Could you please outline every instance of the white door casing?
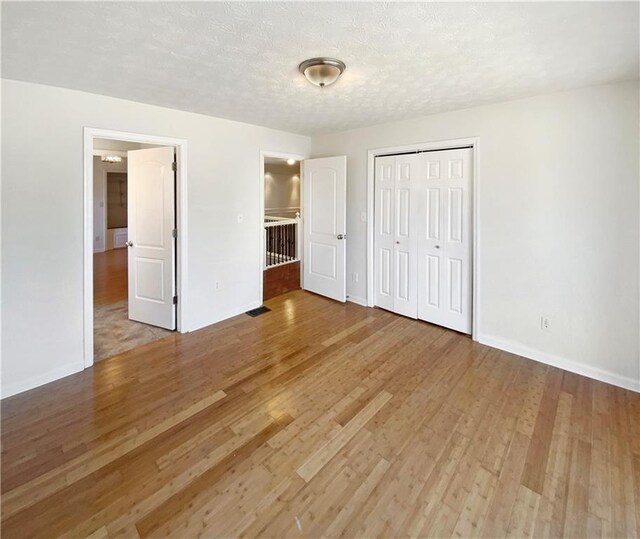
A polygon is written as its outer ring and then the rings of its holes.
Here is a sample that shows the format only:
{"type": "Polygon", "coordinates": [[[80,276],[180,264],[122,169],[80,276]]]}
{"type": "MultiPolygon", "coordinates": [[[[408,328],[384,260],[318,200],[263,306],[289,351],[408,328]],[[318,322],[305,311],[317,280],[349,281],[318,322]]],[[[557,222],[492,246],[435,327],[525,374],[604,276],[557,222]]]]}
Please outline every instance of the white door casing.
{"type": "Polygon", "coordinates": [[[303,168],[304,194],[303,198],[304,258],[304,289],[342,302],[346,300],[346,156],[331,157],[305,160],[303,168]]]}
{"type": "Polygon", "coordinates": [[[376,258],[375,271],[376,305],[408,317],[417,318],[417,254],[418,225],[416,218],[420,211],[417,185],[423,175],[423,166],[420,155],[412,155],[376,157],[375,212],[375,254],[376,258]]]}
{"type": "Polygon", "coordinates": [[[426,175],[420,186],[425,210],[421,215],[419,226],[418,299],[418,317],[423,320],[465,333],[470,334],[472,329],[472,208],[473,149],[462,149],[437,151],[424,153],[426,175]]]}
{"type": "Polygon", "coordinates": [[[176,288],[175,269],[175,239],[172,234],[175,227],[175,174],[173,170],[174,154],[173,146],[128,151],[128,303],[130,319],[172,330],[176,328],[176,309],[173,300],[176,288]]]}

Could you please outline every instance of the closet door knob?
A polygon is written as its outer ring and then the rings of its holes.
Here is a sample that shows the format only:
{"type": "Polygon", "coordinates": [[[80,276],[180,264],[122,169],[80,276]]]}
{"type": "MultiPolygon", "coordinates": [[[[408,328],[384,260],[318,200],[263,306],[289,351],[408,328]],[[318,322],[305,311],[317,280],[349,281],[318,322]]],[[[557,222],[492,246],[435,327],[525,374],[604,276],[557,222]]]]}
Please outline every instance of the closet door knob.
{"type": "Polygon", "coordinates": [[[130,240],[126,242],[126,245],[130,247],[134,246],[133,245],[133,242],[130,240]]]}
{"type": "Polygon", "coordinates": [[[436,249],[440,249],[440,245],[436,245],[435,247],[436,249]]]}

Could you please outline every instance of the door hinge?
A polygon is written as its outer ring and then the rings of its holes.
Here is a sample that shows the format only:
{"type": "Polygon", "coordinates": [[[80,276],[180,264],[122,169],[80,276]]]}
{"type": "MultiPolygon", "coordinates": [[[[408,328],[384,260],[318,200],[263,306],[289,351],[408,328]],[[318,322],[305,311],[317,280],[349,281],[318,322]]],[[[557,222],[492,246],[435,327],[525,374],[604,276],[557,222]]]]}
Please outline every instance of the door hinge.
{"type": "Polygon", "coordinates": [[[173,297],[173,304],[176,305],[178,304],[178,296],[176,295],[174,296],[173,297]]]}
{"type": "Polygon", "coordinates": [[[177,163],[174,161],[172,164],[172,169],[173,171],[177,171],[177,163]]]}
{"type": "Polygon", "coordinates": [[[172,236],[173,238],[177,238],[178,233],[177,229],[173,229],[172,232],[172,236]]]}

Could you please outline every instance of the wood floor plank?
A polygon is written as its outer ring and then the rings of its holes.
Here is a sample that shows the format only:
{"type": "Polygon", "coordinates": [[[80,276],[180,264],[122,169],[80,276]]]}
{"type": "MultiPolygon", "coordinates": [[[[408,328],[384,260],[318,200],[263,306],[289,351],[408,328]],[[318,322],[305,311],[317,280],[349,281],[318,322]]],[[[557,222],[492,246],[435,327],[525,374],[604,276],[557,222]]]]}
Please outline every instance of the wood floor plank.
{"type": "Polygon", "coordinates": [[[640,537],[640,395],[475,343],[467,336],[378,309],[338,303],[299,290],[268,300],[271,312],[254,319],[243,315],[186,335],[179,335],[132,350],[85,371],[2,402],[2,500],[1,531],[3,538],[152,537],[473,537],[640,537]]]}
{"type": "Polygon", "coordinates": [[[393,396],[385,391],[381,391],[348,423],[339,432],[332,440],[319,449],[303,465],[298,468],[297,472],[305,481],[309,482],[336,453],[381,409],[393,396]]]}

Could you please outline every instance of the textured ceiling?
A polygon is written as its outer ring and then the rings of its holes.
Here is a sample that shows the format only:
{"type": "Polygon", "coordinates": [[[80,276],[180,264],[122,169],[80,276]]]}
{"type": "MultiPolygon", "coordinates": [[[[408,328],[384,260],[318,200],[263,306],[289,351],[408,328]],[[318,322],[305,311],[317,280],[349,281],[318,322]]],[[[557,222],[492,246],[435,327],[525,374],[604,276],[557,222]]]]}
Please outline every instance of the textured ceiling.
{"type": "Polygon", "coordinates": [[[373,3],[133,2],[6,2],[2,2],[2,76],[8,78],[65,87],[309,134],[340,130],[603,82],[638,78],[638,3],[589,2],[479,3],[373,3]],[[335,56],[347,63],[347,70],[335,85],[324,90],[311,85],[297,72],[297,64],[310,56],[335,56]]]}

